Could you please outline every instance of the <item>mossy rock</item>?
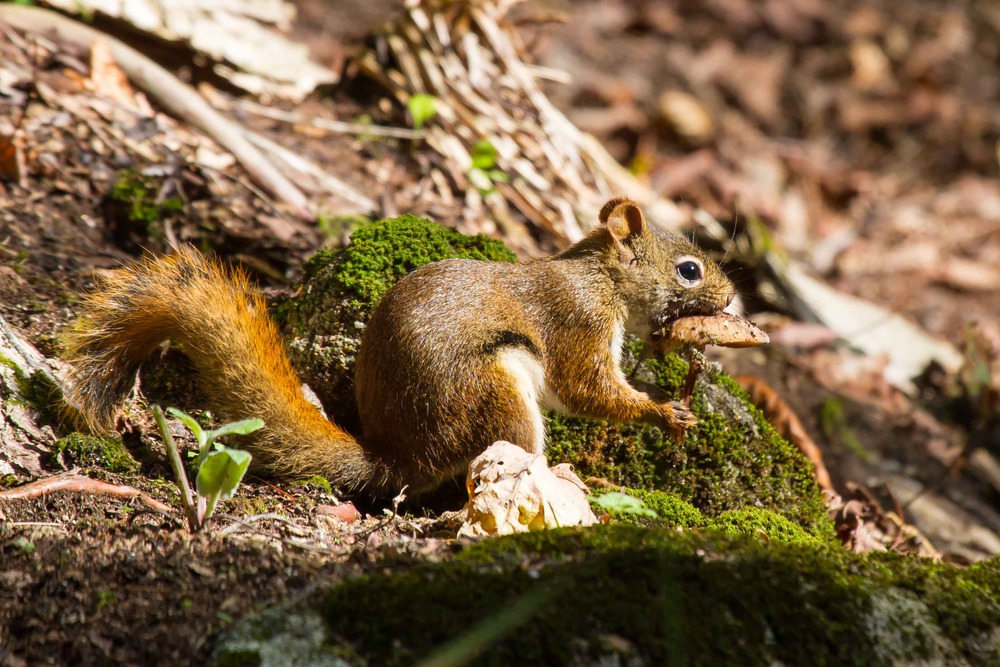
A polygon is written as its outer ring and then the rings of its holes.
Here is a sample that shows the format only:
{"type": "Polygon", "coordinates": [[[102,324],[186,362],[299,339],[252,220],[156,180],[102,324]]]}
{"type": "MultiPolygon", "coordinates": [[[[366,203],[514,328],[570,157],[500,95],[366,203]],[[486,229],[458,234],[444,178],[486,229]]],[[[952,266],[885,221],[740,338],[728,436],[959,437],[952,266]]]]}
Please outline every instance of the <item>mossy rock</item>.
{"type": "MultiPolygon", "coordinates": [[[[577,419],[554,415],[548,417],[549,461],[574,463],[582,477],[597,476],[632,488],[669,490],[709,517],[747,505],[776,510],[808,530],[830,533],[830,525],[808,461],[793,447],[779,437],[733,381],[717,371],[698,383],[692,405],[700,421],[679,446],[656,428],[577,419]]],[[[377,222],[356,231],[346,250],[320,252],[306,265],[305,278],[296,298],[281,306],[279,317],[285,329],[293,361],[334,421],[352,431],[358,428],[353,386],[353,365],[365,322],[381,295],[402,276],[425,263],[455,256],[512,262],[515,256],[498,241],[482,236],[466,237],[432,222],[411,216],[377,222]]],[[[687,362],[671,356],[664,362],[646,362],[639,377],[670,395],[677,395],[687,373],[687,362]]]]}
{"type": "Polygon", "coordinates": [[[350,245],[341,250],[322,250],[306,263],[304,277],[295,298],[282,305],[275,314],[285,333],[287,346],[293,364],[334,421],[351,431],[358,426],[353,380],[353,370],[362,332],[375,305],[388,288],[409,272],[427,263],[450,258],[464,258],[499,261],[516,261],[516,256],[500,242],[484,235],[466,236],[426,219],[405,215],[397,218],[375,222],[353,231],[350,245]]]}
{"type": "MultiPolygon", "coordinates": [[[[691,405],[700,422],[687,432],[684,443],[674,443],[657,428],[641,425],[625,425],[554,415],[548,417],[549,460],[572,463],[581,473],[632,488],[670,490],[710,517],[748,505],[776,510],[812,531],[829,532],[830,525],[821,494],[815,482],[812,466],[795,447],[779,436],[734,380],[715,368],[697,382],[691,405]]],[[[676,397],[687,375],[688,364],[674,354],[661,361],[646,361],[637,377],[676,397]]]]}
{"type": "Polygon", "coordinates": [[[752,538],[612,525],[585,530],[557,530],[483,541],[445,561],[419,565],[387,562],[375,573],[349,580],[294,609],[273,610],[241,621],[217,642],[216,665],[261,664],[265,646],[290,640],[285,627],[313,629],[309,643],[297,630],[295,664],[410,665],[443,650],[463,659],[439,664],[528,665],[774,665],[998,664],[1000,660],[1000,561],[988,561],[964,570],[937,562],[890,554],[855,555],[827,545],[763,543],[752,538]]]}

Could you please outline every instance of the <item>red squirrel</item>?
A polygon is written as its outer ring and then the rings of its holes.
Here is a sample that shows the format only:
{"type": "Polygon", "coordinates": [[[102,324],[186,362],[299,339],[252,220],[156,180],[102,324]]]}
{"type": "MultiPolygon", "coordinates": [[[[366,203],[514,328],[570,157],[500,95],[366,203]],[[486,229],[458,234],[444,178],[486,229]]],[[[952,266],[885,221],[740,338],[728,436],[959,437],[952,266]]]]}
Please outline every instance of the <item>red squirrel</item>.
{"type": "Polygon", "coordinates": [[[653,331],[684,315],[719,313],[732,300],[734,287],[715,262],[683,238],[651,229],[638,205],[625,197],[608,201],[599,214],[600,225],[581,240],[554,256],[518,264],[460,259],[441,260],[413,271],[385,293],[364,330],[356,365],[356,393],[363,433],[357,439],[326,419],[303,395],[301,383],[284,352],[282,340],[261,296],[243,273],[223,267],[189,247],[118,270],[82,300],[82,314],[64,337],[71,373],[67,402],[93,430],[109,428],[116,407],[130,390],[141,363],[166,339],[179,343],[196,367],[211,409],[228,419],[260,417],[266,425],[243,445],[273,474],[298,477],[322,475],[341,488],[393,493],[407,484],[412,493],[428,490],[464,469],[468,462],[496,440],[507,440],[535,453],[545,450],[543,410],[624,422],[645,422],[675,433],[697,423],[690,410],[678,402],[658,402],[629,384],[620,364],[626,333],[648,340],[653,331]]]}

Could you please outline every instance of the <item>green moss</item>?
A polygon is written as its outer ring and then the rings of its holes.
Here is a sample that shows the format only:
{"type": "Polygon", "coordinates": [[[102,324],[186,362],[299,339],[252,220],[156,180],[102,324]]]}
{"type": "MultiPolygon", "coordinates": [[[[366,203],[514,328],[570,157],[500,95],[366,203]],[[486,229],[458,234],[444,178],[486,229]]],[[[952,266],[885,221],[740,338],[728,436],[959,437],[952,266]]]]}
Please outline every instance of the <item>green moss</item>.
{"type": "MultiPolygon", "coordinates": [[[[762,540],[785,544],[819,545],[832,543],[808,532],[799,525],[777,512],[750,506],[726,511],[711,519],[706,519],[702,512],[675,493],[634,489],[626,489],[622,492],[642,501],[645,506],[657,513],[657,519],[652,519],[636,514],[611,512],[610,516],[615,521],[628,524],[663,528],[702,529],[714,531],[730,537],[742,537],[747,536],[762,540]]],[[[597,490],[594,495],[603,495],[608,490],[597,490]]]]}
{"type": "Polygon", "coordinates": [[[52,447],[52,455],[68,466],[73,465],[87,467],[100,467],[115,473],[125,474],[138,472],[140,465],[127,450],[119,437],[109,438],[101,438],[80,433],[73,433],[55,442],[52,447]]]}
{"type": "Polygon", "coordinates": [[[323,476],[316,475],[310,478],[293,482],[293,486],[317,489],[328,494],[333,494],[333,490],[329,481],[323,476]]]}
{"type": "Polygon", "coordinates": [[[724,512],[705,524],[706,529],[715,530],[731,536],[747,535],[759,539],[787,544],[810,544],[817,543],[817,538],[809,534],[798,525],[776,512],[753,507],[744,507],[724,512]]]}
{"type": "Polygon", "coordinates": [[[29,376],[18,375],[19,388],[24,399],[41,417],[44,423],[55,424],[60,423],[62,416],[63,402],[62,389],[45,373],[37,369],[29,376]]]}
{"type": "Polygon", "coordinates": [[[30,407],[40,415],[46,423],[59,423],[62,395],[61,388],[45,373],[40,370],[36,370],[29,375],[25,374],[22,368],[10,358],[0,355],[0,365],[7,367],[14,373],[18,388],[18,395],[7,399],[16,403],[20,403],[30,407]]]}
{"type": "Polygon", "coordinates": [[[275,511],[276,508],[272,506],[271,501],[268,497],[260,496],[250,496],[243,493],[232,498],[228,503],[228,510],[238,516],[254,516],[264,514],[275,511]]]}
{"type": "MultiPolygon", "coordinates": [[[[689,431],[683,444],[674,443],[657,428],[639,425],[623,425],[552,415],[548,416],[549,460],[571,462],[583,477],[596,476],[633,489],[669,490],[710,517],[745,506],[758,506],[779,512],[817,535],[830,535],[832,528],[811,467],[798,450],[778,435],[760,411],[750,403],[738,384],[720,371],[698,381],[691,405],[700,423],[689,431]]],[[[677,396],[687,374],[688,363],[673,354],[661,362],[648,360],[644,365],[644,377],[671,396],[677,396]]]]}
{"type": "MultiPolygon", "coordinates": [[[[356,653],[350,664],[408,665],[456,644],[479,655],[472,662],[487,665],[525,664],[806,665],[953,663],[994,664],[1000,659],[1000,573],[995,562],[963,570],[938,563],[886,554],[857,556],[843,550],[804,542],[785,544],[711,533],[666,531],[613,525],[584,530],[547,531],[484,541],[456,555],[451,562],[388,564],[380,572],[345,582],[326,593],[318,609],[328,629],[308,650],[316,655],[356,653]],[[504,612],[513,606],[522,614],[513,624],[504,612]]],[[[258,628],[275,628],[273,612],[258,628]]],[[[254,635],[243,626],[238,635],[254,635]]]]}
{"type": "Polygon", "coordinates": [[[167,217],[183,210],[183,201],[177,196],[161,198],[159,184],[131,169],[120,171],[109,197],[111,206],[116,213],[122,213],[130,222],[142,224],[151,230],[154,223],[160,223],[167,217]]]}
{"type": "Polygon", "coordinates": [[[16,475],[12,474],[8,474],[0,476],[0,488],[10,488],[18,485],[20,481],[16,475]]]}
{"type": "Polygon", "coordinates": [[[8,265],[19,275],[23,274],[25,265],[30,256],[27,250],[21,250],[18,251],[14,259],[8,265]]]}
{"type": "Polygon", "coordinates": [[[306,265],[306,279],[315,276],[322,270],[345,292],[356,300],[356,304],[372,308],[388,288],[409,272],[431,262],[449,258],[463,258],[499,261],[516,261],[515,255],[500,242],[483,235],[467,236],[425,219],[410,215],[405,215],[397,218],[376,222],[358,229],[352,236],[350,245],[341,252],[319,252],[306,265]]]}
{"type": "MultiPolygon", "coordinates": [[[[616,521],[636,525],[653,525],[666,528],[691,528],[703,525],[705,520],[701,512],[689,503],[677,495],[669,492],[626,488],[621,492],[638,499],[649,509],[656,513],[656,518],[651,520],[645,516],[622,512],[610,512],[610,516],[616,521]]],[[[611,489],[599,489],[593,491],[593,495],[600,496],[613,490],[611,489]]],[[[600,513],[595,507],[595,512],[600,513]]]]}
{"type": "Polygon", "coordinates": [[[656,512],[661,521],[672,527],[687,528],[696,527],[703,524],[704,518],[701,512],[696,508],[676,494],[662,491],[649,491],[635,490],[628,492],[644,501],[647,507],[656,512]]]}

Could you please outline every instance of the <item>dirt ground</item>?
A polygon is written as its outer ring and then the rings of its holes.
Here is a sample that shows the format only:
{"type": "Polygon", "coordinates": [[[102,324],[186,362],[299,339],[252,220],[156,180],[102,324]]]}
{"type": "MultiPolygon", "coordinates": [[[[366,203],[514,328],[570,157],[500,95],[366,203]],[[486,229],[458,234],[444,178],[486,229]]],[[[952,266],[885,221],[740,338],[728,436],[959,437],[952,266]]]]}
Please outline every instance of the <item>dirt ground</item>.
{"type": "MultiPolygon", "coordinates": [[[[1000,480],[990,473],[1000,453],[1000,164],[1000,10],[989,0],[955,3],[737,0],[590,1],[519,10],[522,34],[539,64],[569,73],[570,81],[547,83],[547,93],[574,123],[595,135],[644,182],[687,210],[705,209],[738,234],[759,221],[789,256],[838,289],[873,300],[966,351],[967,371],[955,377],[930,373],[914,398],[889,387],[881,375],[882,362],[846,354],[821,343],[777,343],[766,351],[721,355],[726,370],[763,377],[783,396],[820,446],[838,492],[864,494],[923,533],[943,556],[961,563],[1000,553],[1000,480]]],[[[179,514],[162,515],[137,498],[62,492],[0,505],[0,665],[205,663],[213,634],[250,610],[308,593],[314,583],[355,575],[387,554],[448,552],[448,526],[439,511],[460,506],[462,493],[453,489],[407,517],[393,514],[392,505],[359,505],[366,517],[348,524],[330,514],[339,499],[321,489],[251,479],[208,534],[189,534],[179,514]]],[[[289,290],[304,259],[323,244],[340,244],[344,232],[299,220],[260,194],[239,166],[225,163],[194,130],[162,114],[146,120],[117,108],[91,89],[87,54],[57,45],[42,49],[10,31],[0,41],[0,135],[19,127],[30,159],[26,174],[0,179],[0,314],[48,357],[57,355],[59,330],[75,315],[74,305],[97,273],[174,240],[187,241],[243,264],[272,295],[289,290]],[[148,194],[149,222],[143,225],[114,199],[115,187],[142,187],[143,177],[158,185],[148,194]],[[162,208],[167,200],[180,202],[174,214],[162,208]],[[123,184],[123,171],[142,175],[123,184]]],[[[428,149],[340,133],[322,133],[241,111],[237,119],[377,199],[379,216],[412,211],[471,232],[457,202],[431,201],[418,187],[428,149]]],[[[307,118],[354,119],[366,114],[379,124],[406,126],[405,112],[386,102],[376,83],[349,75],[340,84],[289,109],[307,118]]],[[[54,474],[72,469],[176,503],[156,431],[136,422],[125,436],[130,451],[154,450],[139,472],[116,473],[82,462],[50,460],[46,469],[54,474]]],[[[729,263],[752,303],[777,330],[784,304],[754,291],[762,282],[752,266],[729,263]]],[[[308,0],[295,36],[314,47],[334,40],[308,0]]],[[[315,47],[316,57],[334,62],[345,50],[315,47]]]]}

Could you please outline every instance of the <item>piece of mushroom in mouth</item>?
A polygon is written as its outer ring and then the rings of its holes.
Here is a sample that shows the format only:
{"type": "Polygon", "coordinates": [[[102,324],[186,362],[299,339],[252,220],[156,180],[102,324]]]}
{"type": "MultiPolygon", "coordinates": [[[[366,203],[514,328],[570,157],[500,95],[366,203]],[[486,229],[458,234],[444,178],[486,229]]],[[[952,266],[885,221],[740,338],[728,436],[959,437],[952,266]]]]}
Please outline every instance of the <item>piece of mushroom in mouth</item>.
{"type": "Polygon", "coordinates": [[[684,345],[691,345],[701,350],[708,345],[715,345],[734,348],[752,347],[768,343],[769,339],[768,335],[751,321],[725,312],[710,315],[696,315],[680,317],[654,332],[652,339],[654,351],[660,354],[666,354],[684,345]]]}

